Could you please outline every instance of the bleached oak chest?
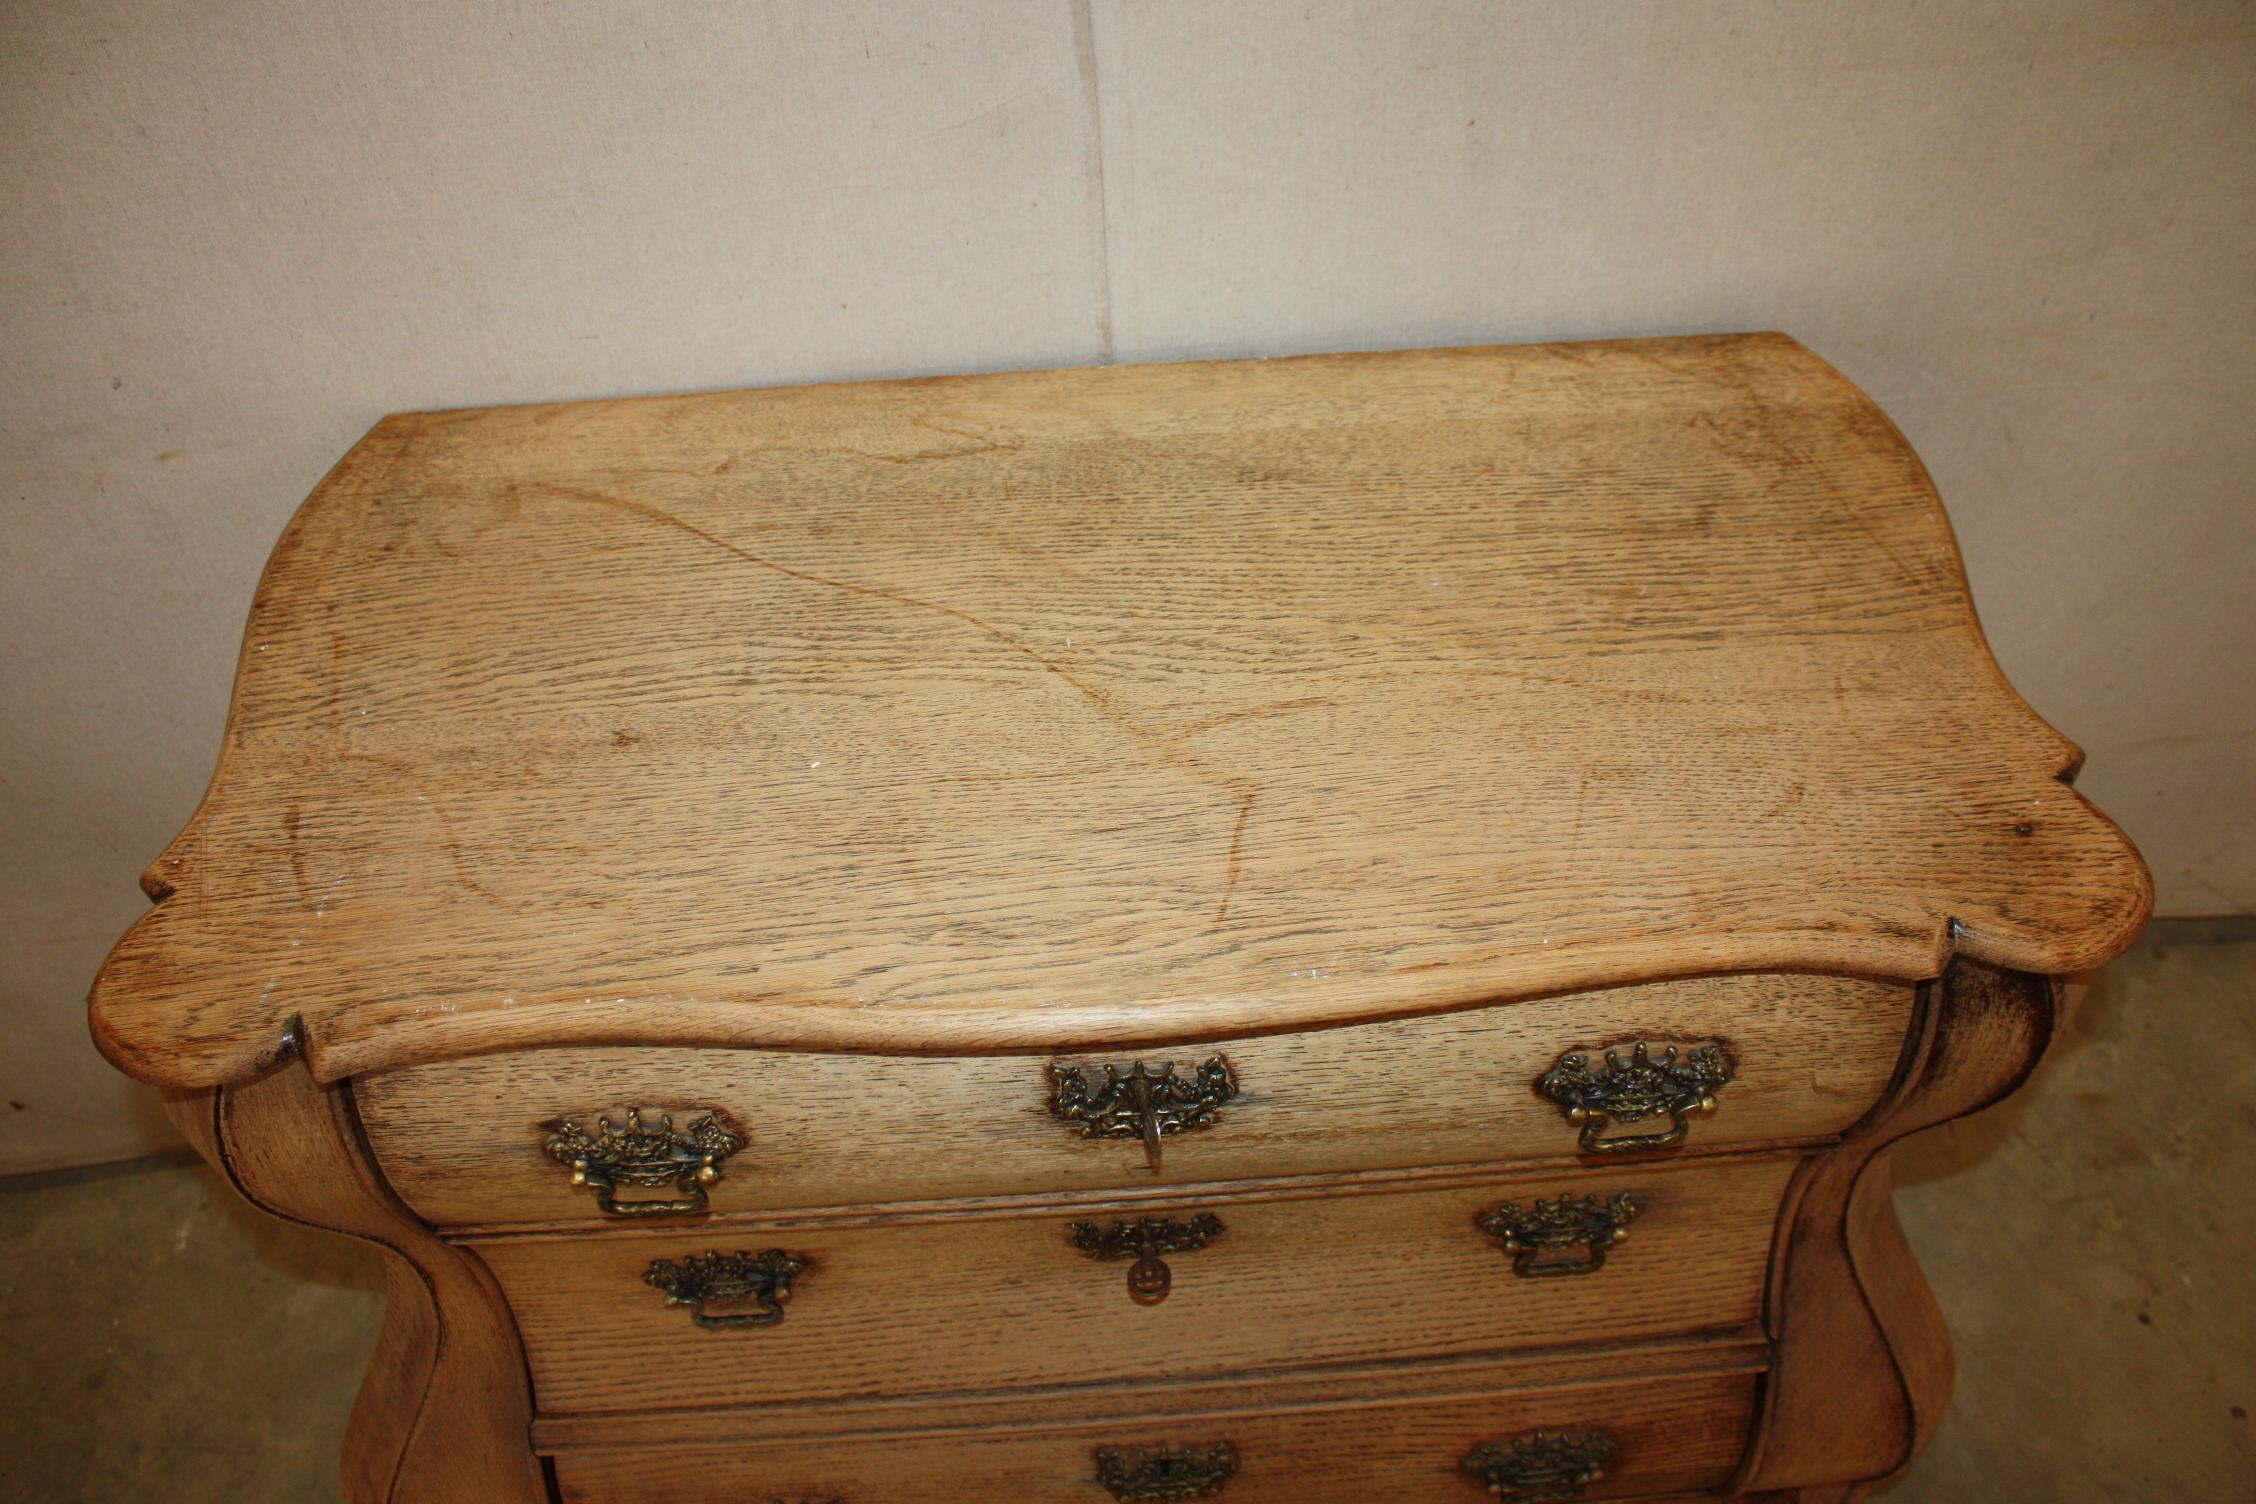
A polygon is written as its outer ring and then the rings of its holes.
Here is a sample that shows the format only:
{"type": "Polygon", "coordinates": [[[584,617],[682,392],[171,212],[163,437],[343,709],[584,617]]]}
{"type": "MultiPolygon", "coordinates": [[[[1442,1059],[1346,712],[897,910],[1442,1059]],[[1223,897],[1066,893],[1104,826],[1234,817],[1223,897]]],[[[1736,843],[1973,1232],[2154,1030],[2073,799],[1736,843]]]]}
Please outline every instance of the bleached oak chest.
{"type": "Polygon", "coordinates": [[[1884,1150],[1902,1135],[1994,1102],[2030,1071],[2053,1029],[2056,977],[2101,965],[2136,937],[2150,896],[2136,852],[2067,785],[2078,753],[2016,698],[1984,648],[1943,512],[1916,458],[1873,404],[1789,338],[1758,335],[1039,373],[411,415],[380,423],[289,524],[254,601],[222,759],[205,804],[144,880],[156,905],[121,941],[93,990],[95,1036],[259,1206],[376,1242],[392,1256],[391,1306],[345,1458],[349,1497],[420,1504],[1226,1500],[1238,1504],[1741,1495],[1843,1501],[1914,1454],[1949,1389],[1947,1339],[1891,1214],[1884,1150]]]}

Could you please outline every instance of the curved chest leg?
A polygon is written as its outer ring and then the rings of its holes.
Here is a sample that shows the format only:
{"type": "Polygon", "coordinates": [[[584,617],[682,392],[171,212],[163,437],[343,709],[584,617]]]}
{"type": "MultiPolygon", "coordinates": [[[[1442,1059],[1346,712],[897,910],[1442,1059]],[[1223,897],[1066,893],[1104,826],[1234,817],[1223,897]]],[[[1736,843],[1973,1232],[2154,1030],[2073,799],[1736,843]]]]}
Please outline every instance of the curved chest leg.
{"type": "Polygon", "coordinates": [[[1993,1105],[2030,1074],[2055,1030],[2056,995],[2049,979],[1956,962],[1932,990],[1921,1033],[1888,1100],[1836,1151],[1810,1164],[1787,1202],[1779,1236],[1769,1313],[1776,1357],[1756,1436],[1737,1486],[1748,1493],[1801,1486],[1802,1497],[1829,1503],[1858,1497],[1862,1484],[1898,1473],[1920,1450],[1947,1403],[1955,1372],[1946,1325],[1895,1216],[1887,1151],[1903,1137],[1993,1105]],[[1839,1480],[1813,1492],[1811,1479],[1839,1480]]]}
{"type": "Polygon", "coordinates": [[[199,1150],[254,1204],[276,1216],[370,1241],[386,1254],[387,1308],[373,1360],[353,1410],[343,1465],[347,1504],[545,1504],[551,1493],[527,1439],[532,1407],[526,1368],[516,1330],[489,1275],[470,1257],[440,1241],[380,1183],[365,1156],[345,1088],[319,1086],[301,1062],[291,1061],[242,1086],[168,1096],[167,1111],[199,1150]]]}

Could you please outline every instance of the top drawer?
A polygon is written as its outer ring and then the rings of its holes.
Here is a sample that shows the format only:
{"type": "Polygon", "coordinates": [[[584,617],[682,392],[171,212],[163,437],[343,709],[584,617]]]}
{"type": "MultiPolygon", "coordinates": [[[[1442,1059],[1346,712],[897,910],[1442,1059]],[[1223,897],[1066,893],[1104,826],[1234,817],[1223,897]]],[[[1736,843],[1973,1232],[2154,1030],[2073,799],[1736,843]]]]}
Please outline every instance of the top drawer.
{"type": "MultiPolygon", "coordinates": [[[[668,1112],[677,1131],[710,1114],[742,1141],[697,1188],[694,1149],[684,1149],[681,1186],[615,1184],[611,1199],[623,1212],[652,1199],[718,1212],[1109,1189],[1437,1164],[1577,1158],[1583,1133],[1536,1083],[1573,1050],[1602,1075],[1607,1046],[1629,1067],[1635,1042],[1692,1047],[1715,1043],[1731,1069],[1710,1113],[1687,1116],[1686,1149],[1834,1135],[1862,1116],[1890,1080],[1907,1033],[1913,989],[1863,980],[1797,975],[1746,975],[1667,982],[1506,1004],[1454,1014],[1054,1061],[1038,1056],[900,1057],[666,1048],[561,1048],[451,1061],[360,1078],[356,1097],[373,1152],[398,1192],[424,1218],[442,1226],[609,1220],[595,1193],[546,1148],[564,1119],[601,1138],[601,1119],[624,1128],[631,1107],[652,1127],[668,1112]],[[1089,1137],[1057,1112],[1058,1067],[1092,1066],[1081,1078],[1101,1089],[1104,1066],[1168,1065],[1187,1088],[1212,1057],[1226,1061],[1234,1092],[1202,1123],[1177,1123],[1160,1135],[1158,1166],[1140,1137],[1089,1137]]],[[[1586,1121],[1601,1144],[1668,1133],[1674,1120],[1665,1109],[1631,1122],[1586,1121]]],[[[1131,1136],[1139,1119],[1128,1080],[1105,1129],[1131,1136]]],[[[600,1182],[605,1156],[633,1152],[614,1142],[588,1152],[600,1182]]]]}

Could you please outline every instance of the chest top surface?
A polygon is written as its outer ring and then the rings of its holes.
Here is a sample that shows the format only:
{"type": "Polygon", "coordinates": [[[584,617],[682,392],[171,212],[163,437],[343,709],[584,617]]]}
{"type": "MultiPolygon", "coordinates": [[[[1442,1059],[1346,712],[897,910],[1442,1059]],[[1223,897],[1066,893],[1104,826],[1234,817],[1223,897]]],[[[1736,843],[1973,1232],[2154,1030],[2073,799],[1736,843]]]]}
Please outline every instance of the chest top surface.
{"type": "Polygon", "coordinates": [[[381,422],[305,502],[278,544],[252,606],[221,762],[202,807],[143,882],[159,901],[118,944],[93,991],[95,1037],[124,1069],[172,1085],[247,1075],[295,1043],[325,1075],[514,1044],[699,1043],[916,1051],[1094,1046],[1340,1022],[1660,977],[1776,967],[1924,979],[1951,953],[2045,973],[2095,966],[2131,942],[2149,907],[2146,874],[2124,836],[2063,783],[2078,754],[2008,687],[1981,640],[1947,522],[1918,460],[1870,400],[1790,338],[1758,335],[1046,372],[403,415],[381,422]]]}

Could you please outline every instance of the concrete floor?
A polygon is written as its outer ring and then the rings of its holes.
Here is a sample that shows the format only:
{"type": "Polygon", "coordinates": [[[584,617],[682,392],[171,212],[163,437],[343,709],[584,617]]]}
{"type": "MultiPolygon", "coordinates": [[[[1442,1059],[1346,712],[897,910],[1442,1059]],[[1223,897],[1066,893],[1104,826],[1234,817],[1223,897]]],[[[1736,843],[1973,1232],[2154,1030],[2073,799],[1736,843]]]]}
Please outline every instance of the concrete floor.
{"type": "MultiPolygon", "coordinates": [[[[1899,1208],[1957,1336],[1960,1375],[1954,1408],[1912,1473],[1881,1495],[1884,1504],[2256,1501],[2256,1124],[2256,926],[2235,922],[2165,924],[2096,983],[2031,1088],[1998,1110],[1915,1141],[1899,1153],[1899,1208]]],[[[375,1258],[356,1245],[257,1215],[195,1163],[154,1162],[0,1182],[0,1310],[10,1360],[0,1372],[0,1499],[23,1504],[98,1504],[147,1499],[263,1504],[334,1500],[341,1431],[376,1329],[382,1298],[375,1258]]]]}

